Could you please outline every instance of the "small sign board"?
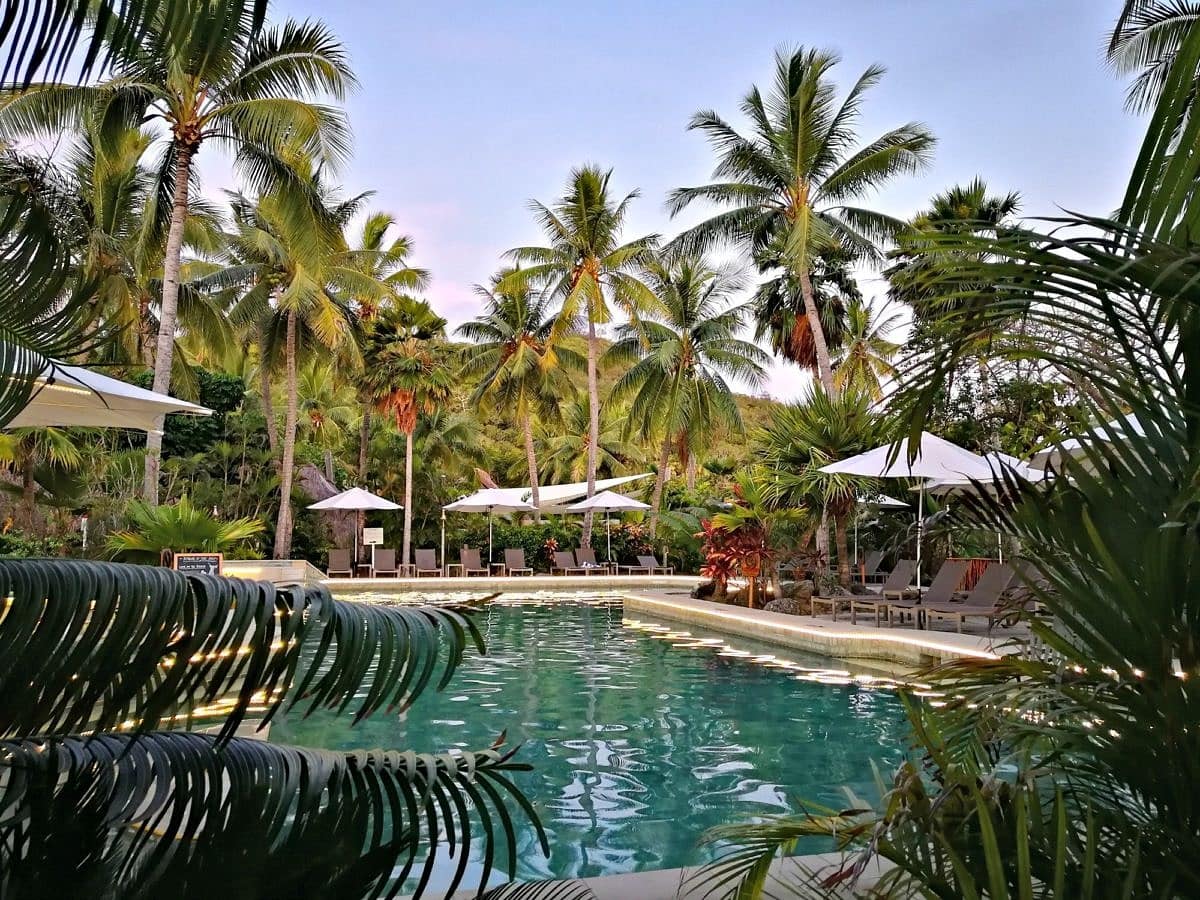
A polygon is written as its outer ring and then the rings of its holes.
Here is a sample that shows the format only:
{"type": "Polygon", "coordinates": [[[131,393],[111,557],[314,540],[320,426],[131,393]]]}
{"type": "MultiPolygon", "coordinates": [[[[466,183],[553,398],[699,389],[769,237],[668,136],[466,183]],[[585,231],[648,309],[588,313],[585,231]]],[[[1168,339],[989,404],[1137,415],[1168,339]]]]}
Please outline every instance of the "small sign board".
{"type": "Polygon", "coordinates": [[[363,541],[364,545],[379,545],[383,543],[384,539],[384,529],[380,527],[363,528],[363,541]]]}
{"type": "Polygon", "coordinates": [[[176,570],[192,574],[223,575],[223,553],[181,552],[174,554],[172,566],[176,570]]]}

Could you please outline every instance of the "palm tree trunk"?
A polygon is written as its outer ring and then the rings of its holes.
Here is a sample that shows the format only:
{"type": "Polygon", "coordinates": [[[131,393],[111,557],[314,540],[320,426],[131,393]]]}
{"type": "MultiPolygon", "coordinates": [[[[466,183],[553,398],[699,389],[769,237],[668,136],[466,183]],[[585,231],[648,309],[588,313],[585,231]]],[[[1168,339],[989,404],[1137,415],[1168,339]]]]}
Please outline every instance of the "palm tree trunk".
{"type": "Polygon", "coordinates": [[[22,515],[25,529],[32,531],[36,513],[36,488],[34,474],[34,462],[32,454],[24,453],[22,463],[22,515]]]}
{"type": "MultiPolygon", "coordinates": [[[[524,440],[531,491],[531,503],[538,508],[540,499],[536,456],[533,433],[532,417],[527,411],[522,418],[524,440]]],[[[534,512],[534,520],[540,522],[540,510],[534,512]]]]}
{"type": "Polygon", "coordinates": [[[269,448],[273,462],[277,461],[279,452],[279,439],[272,397],[272,391],[269,367],[265,360],[261,360],[259,376],[260,398],[264,416],[269,448]]]}
{"type": "Polygon", "coordinates": [[[847,514],[835,514],[833,518],[838,559],[838,572],[840,585],[849,589],[851,582],[851,563],[849,553],[847,514]]]}
{"type": "Polygon", "coordinates": [[[358,484],[365,486],[366,482],[372,406],[371,401],[364,401],[363,406],[359,432],[358,465],[358,484]]]}
{"type": "MultiPolygon", "coordinates": [[[[152,389],[160,393],[169,393],[174,351],[182,244],[187,215],[190,167],[195,148],[184,145],[177,147],[175,177],[171,215],[163,263],[163,288],[156,348],[152,389]]],[[[143,496],[147,503],[157,504],[158,498],[163,424],[166,416],[160,416],[155,421],[154,428],[147,433],[143,496]]]]}
{"type": "Polygon", "coordinates": [[[324,470],[325,476],[331,485],[335,483],[335,475],[333,451],[327,447],[324,451],[324,470]]]}
{"type": "Polygon", "coordinates": [[[697,459],[694,453],[689,453],[686,468],[686,486],[688,491],[694,491],[696,485],[698,469],[698,464],[697,459]]]}
{"type": "Polygon", "coordinates": [[[408,566],[411,562],[412,495],[413,441],[413,434],[410,430],[406,433],[405,454],[405,469],[403,515],[403,530],[402,555],[403,565],[408,566]]]}
{"type": "Polygon", "coordinates": [[[834,383],[832,366],[828,347],[819,312],[816,306],[814,291],[808,271],[802,268],[800,273],[801,290],[806,314],[812,335],[819,379],[829,396],[834,396],[836,389],[834,383]]]}
{"type": "Polygon", "coordinates": [[[287,405],[282,443],[283,450],[280,471],[280,502],[275,536],[274,559],[286,559],[290,555],[293,518],[291,501],[298,411],[298,393],[296,352],[297,330],[296,314],[294,310],[287,314],[286,369],[287,405]]]}
{"type": "Polygon", "coordinates": [[[666,482],[670,477],[669,473],[672,444],[669,434],[664,439],[660,449],[660,454],[658,462],[658,469],[652,499],[649,523],[649,531],[652,541],[656,536],[656,531],[666,482]]]}
{"type": "MultiPolygon", "coordinates": [[[[599,345],[594,322],[589,315],[588,329],[587,382],[589,409],[589,427],[587,461],[587,498],[594,497],[598,454],[599,416],[599,397],[597,367],[599,345]]],[[[590,548],[593,524],[593,513],[590,509],[584,514],[581,548],[590,548]]]]}

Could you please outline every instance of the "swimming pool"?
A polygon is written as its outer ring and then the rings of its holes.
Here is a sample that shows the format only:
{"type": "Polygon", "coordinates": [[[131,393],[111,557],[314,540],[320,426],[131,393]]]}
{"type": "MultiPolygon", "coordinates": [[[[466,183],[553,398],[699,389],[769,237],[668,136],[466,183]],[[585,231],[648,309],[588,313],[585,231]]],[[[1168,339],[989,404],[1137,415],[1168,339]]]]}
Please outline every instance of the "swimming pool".
{"type": "Polygon", "coordinates": [[[386,747],[433,751],[485,748],[504,730],[534,769],[515,778],[537,809],[550,841],[551,857],[543,859],[530,833],[522,839],[518,879],[582,877],[692,865],[705,858],[696,841],[711,826],[796,810],[800,799],[844,807],[843,784],[870,800],[876,796],[872,760],[888,771],[905,753],[908,730],[898,701],[885,679],[857,681],[833,661],[644,620],[624,620],[619,598],[503,598],[484,607],[475,618],[487,642],[488,656],[469,655],[444,693],[426,692],[403,717],[378,715],[351,729],[349,716],[329,712],[280,720],[272,727],[271,740],[334,749],[386,747]]]}

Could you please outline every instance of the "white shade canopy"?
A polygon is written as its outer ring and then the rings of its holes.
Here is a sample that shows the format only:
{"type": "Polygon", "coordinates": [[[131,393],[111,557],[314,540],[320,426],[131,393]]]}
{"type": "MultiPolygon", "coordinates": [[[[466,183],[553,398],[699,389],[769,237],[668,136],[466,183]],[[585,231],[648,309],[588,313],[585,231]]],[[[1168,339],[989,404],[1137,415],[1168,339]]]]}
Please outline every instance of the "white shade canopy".
{"type": "Polygon", "coordinates": [[[358,511],[363,510],[397,510],[402,508],[400,505],[372,493],[361,488],[355,487],[310,505],[308,509],[321,510],[358,511]]]}
{"type": "MultiPolygon", "coordinates": [[[[482,489],[443,507],[447,511],[469,512],[504,511],[505,506],[510,511],[526,511],[535,509],[531,504],[532,488],[526,487],[482,489]]],[[[578,482],[569,484],[539,486],[539,506],[540,511],[553,513],[562,512],[569,503],[587,496],[587,482],[578,482]]],[[[650,473],[598,480],[595,487],[598,492],[650,477],[650,473]]]]}
{"type": "MultiPolygon", "coordinates": [[[[983,484],[994,483],[996,479],[1006,473],[1031,482],[1043,482],[1049,478],[1048,473],[1011,455],[998,452],[994,452],[983,455],[994,475],[976,481],[983,484]]],[[[926,483],[926,489],[933,493],[948,493],[959,490],[972,488],[972,480],[968,478],[936,479],[926,483]]]]}
{"type": "Polygon", "coordinates": [[[860,497],[857,502],[861,506],[872,506],[881,509],[901,509],[908,508],[909,504],[905,502],[880,493],[871,497],[860,497]]]}
{"type": "Polygon", "coordinates": [[[518,489],[485,488],[457,500],[442,507],[448,512],[495,512],[500,513],[526,511],[533,511],[537,508],[526,499],[514,494],[518,489]]]}
{"type": "Polygon", "coordinates": [[[610,491],[601,491],[590,498],[586,498],[567,507],[567,512],[585,512],[589,510],[609,512],[613,511],[634,510],[650,510],[650,505],[624,495],[610,491]]]}
{"type": "Polygon", "coordinates": [[[52,361],[36,382],[31,400],[6,427],[106,427],[135,429],[149,432],[156,429],[159,417],[173,412],[204,416],[211,415],[211,410],[199,405],[158,393],[82,368],[52,361]]]}
{"type": "Polygon", "coordinates": [[[1144,428],[1134,414],[1128,414],[1103,424],[1095,426],[1083,434],[1043,448],[1032,456],[1031,465],[1039,469],[1060,465],[1064,457],[1078,457],[1083,456],[1088,446],[1097,442],[1123,440],[1127,435],[1145,436],[1144,428]]]}

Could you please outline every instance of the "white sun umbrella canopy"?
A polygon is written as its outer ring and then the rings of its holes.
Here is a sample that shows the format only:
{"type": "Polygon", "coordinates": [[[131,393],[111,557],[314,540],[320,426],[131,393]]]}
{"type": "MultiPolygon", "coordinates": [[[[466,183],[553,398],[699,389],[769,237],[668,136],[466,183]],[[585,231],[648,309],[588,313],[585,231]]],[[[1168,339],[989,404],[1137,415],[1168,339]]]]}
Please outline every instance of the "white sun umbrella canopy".
{"type": "Polygon", "coordinates": [[[900,478],[920,480],[917,521],[917,583],[919,592],[920,586],[923,536],[924,498],[926,486],[929,482],[964,479],[968,481],[991,481],[995,475],[992,463],[984,457],[927,432],[922,431],[915,456],[909,460],[909,439],[905,438],[895,444],[885,445],[855,456],[822,467],[819,471],[830,474],[843,474],[874,478],[900,478]]]}
{"type": "Polygon", "coordinates": [[[521,489],[485,488],[443,506],[442,529],[442,562],[445,566],[445,512],[486,512],[488,516],[488,531],[489,543],[488,562],[491,563],[493,556],[493,515],[497,513],[504,514],[515,512],[532,512],[538,510],[533,504],[520,495],[521,489]]]}
{"type": "MultiPolygon", "coordinates": [[[[643,511],[651,509],[650,505],[618,493],[610,491],[602,491],[597,494],[566,507],[564,511],[583,513],[590,510],[600,512],[633,511],[643,511]]],[[[611,538],[611,522],[606,517],[607,560],[612,563],[611,538]]]]}
{"type": "Polygon", "coordinates": [[[1043,469],[1060,466],[1065,457],[1081,457],[1085,455],[1087,448],[1100,442],[1124,440],[1128,435],[1145,436],[1145,430],[1134,414],[1129,414],[1093,427],[1083,434],[1043,448],[1032,456],[1031,465],[1038,469],[1043,469]]]}
{"type": "Polygon", "coordinates": [[[52,361],[35,382],[30,402],[4,427],[85,427],[126,428],[150,432],[156,429],[159,416],[175,413],[208,416],[212,411],[202,406],[142,388],[84,368],[52,361]]]}
{"type": "MultiPolygon", "coordinates": [[[[315,510],[353,512],[373,510],[400,510],[402,506],[361,488],[354,487],[308,506],[309,509],[315,510]]],[[[354,560],[357,565],[358,526],[356,521],[354,531],[354,560]]]]}
{"type": "MultiPolygon", "coordinates": [[[[910,504],[883,494],[877,494],[871,497],[859,497],[856,502],[858,509],[873,507],[880,510],[896,510],[909,508],[910,504]]],[[[853,557],[856,562],[859,558],[858,538],[859,534],[859,517],[856,513],[854,517],[854,544],[853,557]]]]}

